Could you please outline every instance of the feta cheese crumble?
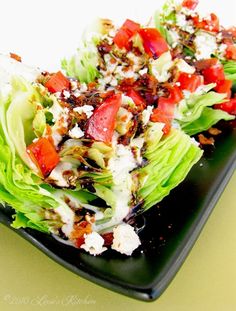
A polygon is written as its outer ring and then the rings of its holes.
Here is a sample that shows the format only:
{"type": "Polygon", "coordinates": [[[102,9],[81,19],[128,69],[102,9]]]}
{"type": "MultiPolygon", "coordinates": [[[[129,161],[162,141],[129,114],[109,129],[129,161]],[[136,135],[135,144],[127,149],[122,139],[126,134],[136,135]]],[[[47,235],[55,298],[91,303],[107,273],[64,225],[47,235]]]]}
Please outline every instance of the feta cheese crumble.
{"type": "Polygon", "coordinates": [[[105,251],[108,248],[104,247],[103,248],[104,243],[104,239],[96,232],[92,232],[92,233],[84,235],[85,239],[84,245],[83,243],[81,246],[81,248],[88,252],[92,255],[98,255],[105,251]]]}
{"type": "Polygon", "coordinates": [[[194,41],[194,42],[196,49],[196,58],[197,60],[210,58],[212,54],[214,54],[217,50],[217,45],[215,36],[212,35],[206,32],[205,32],[201,31],[203,32],[198,33],[194,41]]]}
{"type": "Polygon", "coordinates": [[[140,240],[138,236],[135,232],[133,227],[128,224],[121,224],[119,225],[113,229],[113,243],[111,247],[113,249],[123,254],[130,256],[137,247],[141,244],[140,240]]]}
{"type": "Polygon", "coordinates": [[[94,107],[90,105],[85,105],[80,107],[76,107],[72,110],[80,114],[85,113],[88,119],[89,118],[91,117],[93,113],[94,107]]]}
{"type": "Polygon", "coordinates": [[[84,136],[84,132],[80,129],[80,126],[79,128],[77,123],[70,131],[69,129],[69,135],[71,138],[78,139],[84,136]]]}

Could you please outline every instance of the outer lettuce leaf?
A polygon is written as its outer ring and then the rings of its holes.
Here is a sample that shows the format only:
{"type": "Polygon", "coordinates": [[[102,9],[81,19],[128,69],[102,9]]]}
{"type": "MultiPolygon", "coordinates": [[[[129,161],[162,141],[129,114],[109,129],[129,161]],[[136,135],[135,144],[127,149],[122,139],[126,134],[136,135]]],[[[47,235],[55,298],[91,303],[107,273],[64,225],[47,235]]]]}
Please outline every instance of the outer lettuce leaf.
{"type": "Polygon", "coordinates": [[[232,80],[233,84],[236,84],[236,61],[232,60],[227,60],[229,61],[222,61],[224,67],[224,71],[227,79],[232,80]]]}
{"type": "MultiPolygon", "coordinates": [[[[200,159],[202,152],[189,136],[185,134],[181,131],[174,128],[169,135],[160,139],[155,143],[155,148],[152,144],[148,145],[145,156],[149,162],[146,166],[134,172],[134,176],[138,174],[139,187],[138,194],[138,200],[143,201],[143,209],[146,210],[162,200],[175,187],[184,179],[194,164],[200,159]]],[[[160,129],[157,129],[157,136],[160,137],[159,133],[160,129]]]]}
{"type": "Polygon", "coordinates": [[[82,47],[78,49],[76,54],[74,55],[69,59],[68,60],[64,59],[61,62],[62,69],[65,70],[66,74],[71,77],[73,77],[77,79],[81,82],[89,83],[95,80],[95,78],[99,76],[99,73],[97,69],[98,63],[98,54],[95,43],[93,42],[86,42],[88,43],[84,43],[82,47]]]}
{"type": "Polygon", "coordinates": [[[175,119],[183,130],[188,134],[191,135],[201,132],[207,129],[211,126],[217,123],[220,119],[229,120],[234,119],[234,116],[222,111],[222,112],[208,107],[224,102],[225,94],[220,94],[211,91],[205,94],[200,95],[196,94],[191,94],[189,98],[181,101],[176,107],[175,115],[175,119]]]}

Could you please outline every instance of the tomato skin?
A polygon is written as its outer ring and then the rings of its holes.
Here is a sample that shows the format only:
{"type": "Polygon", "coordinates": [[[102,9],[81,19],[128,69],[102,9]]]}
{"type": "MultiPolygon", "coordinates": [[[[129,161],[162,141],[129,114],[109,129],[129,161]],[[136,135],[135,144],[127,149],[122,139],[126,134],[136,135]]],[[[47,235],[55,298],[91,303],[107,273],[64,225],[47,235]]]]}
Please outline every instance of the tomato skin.
{"type": "Polygon", "coordinates": [[[44,177],[48,175],[56,166],[59,163],[60,159],[54,147],[51,143],[47,138],[41,137],[35,142],[34,142],[27,147],[27,151],[30,155],[32,157],[33,161],[36,161],[44,177]]]}
{"type": "Polygon", "coordinates": [[[134,34],[135,34],[139,31],[140,27],[140,24],[136,23],[131,20],[127,19],[118,31],[115,36],[113,40],[114,42],[120,49],[125,48],[126,50],[130,50],[131,44],[130,45],[130,40],[134,34]]]}
{"type": "Polygon", "coordinates": [[[220,104],[218,104],[214,105],[214,108],[219,109],[220,109],[229,113],[229,114],[236,115],[236,98],[233,98],[228,101],[224,103],[220,104]]]}
{"type": "Polygon", "coordinates": [[[217,16],[213,13],[211,13],[209,17],[210,18],[201,18],[197,15],[193,17],[192,16],[192,20],[195,26],[200,29],[203,29],[207,31],[214,32],[219,32],[220,28],[219,20],[217,16]]]}
{"type": "Polygon", "coordinates": [[[222,64],[217,64],[215,65],[210,67],[203,70],[202,69],[202,73],[204,77],[204,79],[206,84],[213,83],[217,83],[218,81],[225,80],[225,78],[224,69],[222,64]]]}
{"type": "Polygon", "coordinates": [[[66,89],[69,89],[70,83],[68,79],[63,75],[61,71],[56,72],[58,73],[53,74],[45,84],[45,88],[46,86],[50,92],[53,93],[57,92],[61,92],[66,89]]]}
{"type": "Polygon", "coordinates": [[[217,82],[217,86],[213,89],[217,92],[220,93],[225,93],[227,94],[227,98],[230,98],[231,97],[231,93],[232,81],[230,80],[224,79],[226,80],[222,80],[217,82]]]}
{"type": "Polygon", "coordinates": [[[165,135],[166,135],[170,132],[171,126],[171,118],[167,115],[159,108],[154,108],[150,120],[153,122],[160,122],[165,124],[164,128],[162,130],[165,135]]]}
{"type": "Polygon", "coordinates": [[[192,92],[194,92],[199,86],[203,85],[204,81],[203,76],[194,74],[189,74],[182,72],[179,74],[178,81],[180,84],[179,88],[182,90],[186,90],[192,92]]]}
{"type": "Polygon", "coordinates": [[[133,89],[131,89],[127,91],[126,94],[128,96],[133,100],[136,106],[142,110],[146,107],[146,105],[145,101],[138,92],[133,89]]]}
{"type": "Polygon", "coordinates": [[[182,6],[187,8],[191,10],[194,10],[197,6],[199,2],[198,0],[185,0],[182,2],[182,6]]]}
{"type": "Polygon", "coordinates": [[[139,33],[143,41],[143,44],[145,52],[151,57],[153,57],[155,59],[157,58],[165,52],[167,52],[169,49],[168,45],[164,38],[163,38],[158,30],[154,28],[144,28],[140,29],[139,33]]]}
{"type": "Polygon", "coordinates": [[[115,127],[115,121],[117,113],[121,105],[122,99],[121,94],[115,94],[105,100],[94,112],[92,116],[89,119],[87,123],[86,135],[91,138],[97,141],[101,141],[106,143],[110,143],[111,142],[115,127]]]}

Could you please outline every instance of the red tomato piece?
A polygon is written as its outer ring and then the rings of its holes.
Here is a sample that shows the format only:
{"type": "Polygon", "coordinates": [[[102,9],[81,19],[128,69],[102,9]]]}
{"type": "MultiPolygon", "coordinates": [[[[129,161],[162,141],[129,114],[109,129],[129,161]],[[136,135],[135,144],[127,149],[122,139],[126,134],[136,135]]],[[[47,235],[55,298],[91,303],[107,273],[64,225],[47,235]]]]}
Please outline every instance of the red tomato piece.
{"type": "Polygon", "coordinates": [[[203,76],[194,74],[189,74],[182,72],[179,74],[178,81],[180,84],[179,88],[182,90],[186,90],[192,92],[194,92],[199,86],[203,85],[204,81],[203,76]]]}
{"type": "Polygon", "coordinates": [[[199,71],[200,69],[200,71],[213,66],[219,63],[218,59],[216,58],[211,58],[209,59],[203,59],[195,62],[194,65],[199,71]]]}
{"type": "Polygon", "coordinates": [[[197,6],[199,2],[198,0],[185,0],[182,2],[182,6],[187,8],[191,10],[194,10],[197,6]]]}
{"type": "Polygon", "coordinates": [[[226,49],[226,53],[225,55],[227,59],[229,59],[236,60],[236,45],[234,44],[228,44],[226,49]]]}
{"type": "Polygon", "coordinates": [[[59,162],[60,158],[56,151],[54,146],[51,144],[47,138],[41,137],[35,142],[34,142],[27,147],[27,151],[30,155],[32,159],[36,162],[41,171],[43,175],[43,176],[47,176],[56,166],[59,162]]]}
{"type": "Polygon", "coordinates": [[[127,19],[122,26],[123,29],[126,30],[126,31],[129,35],[131,37],[136,34],[139,30],[140,28],[140,24],[137,23],[129,19],[127,19]]]}
{"type": "Polygon", "coordinates": [[[213,89],[217,92],[220,93],[225,93],[227,94],[227,98],[230,98],[231,97],[231,93],[232,81],[230,80],[224,79],[226,80],[222,80],[217,82],[217,86],[213,89]]]}
{"type": "Polygon", "coordinates": [[[167,86],[168,91],[169,89],[170,96],[169,94],[169,99],[171,99],[175,104],[182,100],[183,98],[183,94],[180,88],[176,85],[169,85],[171,86],[167,86]]]}
{"type": "Polygon", "coordinates": [[[152,113],[151,118],[150,118],[152,122],[160,122],[165,124],[165,125],[162,131],[166,135],[170,132],[171,126],[171,118],[164,113],[161,109],[157,108],[154,108],[152,113]]]}
{"type": "Polygon", "coordinates": [[[228,101],[224,103],[220,104],[218,104],[214,105],[214,108],[219,109],[220,109],[229,113],[229,114],[236,115],[236,98],[233,98],[228,101]]]}
{"type": "Polygon", "coordinates": [[[175,105],[172,99],[163,97],[160,97],[158,101],[158,107],[168,118],[172,119],[174,114],[175,105]]]}
{"type": "Polygon", "coordinates": [[[198,28],[203,29],[207,31],[214,32],[219,32],[220,28],[219,20],[217,16],[213,13],[212,12],[209,16],[209,17],[204,18],[200,18],[199,15],[193,16],[192,18],[194,25],[198,28]]]}
{"type": "Polygon", "coordinates": [[[130,49],[130,39],[138,32],[140,28],[140,24],[136,23],[131,20],[127,19],[118,31],[115,36],[113,40],[116,45],[120,48],[124,48],[128,50],[130,49]]]}
{"type": "Polygon", "coordinates": [[[215,65],[210,67],[203,70],[202,69],[202,73],[204,77],[204,79],[206,84],[213,83],[215,83],[222,80],[226,80],[225,79],[224,69],[222,64],[217,64],[215,65]]]}
{"type": "Polygon", "coordinates": [[[111,142],[115,127],[115,122],[117,113],[121,105],[121,103],[122,99],[121,94],[115,94],[110,97],[103,102],[94,112],[92,116],[88,120],[86,132],[87,136],[97,141],[101,141],[106,143],[110,143],[111,142]]]}
{"type": "Polygon", "coordinates": [[[168,44],[167,43],[158,30],[154,28],[142,28],[144,29],[140,29],[139,33],[142,39],[144,48],[146,53],[151,57],[153,57],[155,59],[159,57],[160,55],[169,50],[168,44]]]}
{"type": "Polygon", "coordinates": [[[63,75],[61,71],[56,72],[58,73],[53,74],[45,84],[45,85],[51,93],[60,92],[66,89],[69,89],[70,83],[68,79],[63,75]]]}
{"type": "Polygon", "coordinates": [[[127,91],[126,95],[130,97],[134,101],[135,105],[141,109],[142,111],[146,106],[146,104],[144,100],[138,92],[132,89],[131,89],[127,91]]]}
{"type": "Polygon", "coordinates": [[[114,38],[113,39],[114,43],[121,49],[124,48],[128,50],[130,49],[130,45],[129,41],[130,39],[129,34],[126,32],[127,31],[121,28],[116,34],[114,38]]]}

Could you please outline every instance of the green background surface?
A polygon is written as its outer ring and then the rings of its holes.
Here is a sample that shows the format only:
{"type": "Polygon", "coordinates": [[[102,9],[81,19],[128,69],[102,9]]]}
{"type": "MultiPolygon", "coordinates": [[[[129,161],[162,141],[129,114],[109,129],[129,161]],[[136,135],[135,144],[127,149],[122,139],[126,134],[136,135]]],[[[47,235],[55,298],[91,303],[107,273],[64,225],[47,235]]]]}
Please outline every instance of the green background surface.
{"type": "Polygon", "coordinates": [[[136,310],[187,311],[236,311],[236,305],[236,197],[235,193],[236,185],[236,174],[234,174],[221,197],[190,254],[175,278],[167,289],[158,300],[150,303],[135,300],[110,291],[81,278],[56,263],[9,229],[0,224],[0,311],[22,310],[27,311],[43,310],[47,311],[76,310],[136,310]]]}

